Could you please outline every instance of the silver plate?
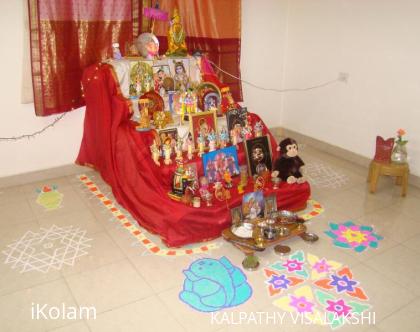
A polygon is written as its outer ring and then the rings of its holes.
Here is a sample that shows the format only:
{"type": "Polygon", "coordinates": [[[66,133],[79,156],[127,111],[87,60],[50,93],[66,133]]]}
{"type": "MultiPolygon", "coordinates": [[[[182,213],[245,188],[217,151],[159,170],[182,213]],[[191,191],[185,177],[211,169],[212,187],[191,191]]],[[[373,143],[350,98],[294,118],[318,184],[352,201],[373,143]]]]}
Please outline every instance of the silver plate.
{"type": "Polygon", "coordinates": [[[252,235],[253,231],[248,229],[242,225],[238,227],[232,227],[231,230],[234,235],[241,238],[252,238],[252,235]]]}

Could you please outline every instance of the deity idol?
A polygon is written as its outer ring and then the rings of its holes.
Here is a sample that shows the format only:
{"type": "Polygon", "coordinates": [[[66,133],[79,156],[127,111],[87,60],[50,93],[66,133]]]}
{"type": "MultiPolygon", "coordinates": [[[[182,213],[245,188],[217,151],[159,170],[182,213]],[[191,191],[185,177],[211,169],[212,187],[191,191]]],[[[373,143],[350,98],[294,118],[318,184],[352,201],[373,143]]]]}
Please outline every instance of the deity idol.
{"type": "Polygon", "coordinates": [[[204,177],[200,177],[200,187],[199,192],[201,197],[203,201],[205,201],[207,206],[212,206],[212,195],[210,191],[209,190],[209,182],[207,178],[203,176],[204,177]]]}
{"type": "Polygon", "coordinates": [[[220,148],[222,148],[226,147],[229,140],[229,136],[226,127],[223,127],[219,134],[220,148]]]}
{"type": "Polygon", "coordinates": [[[182,25],[180,16],[177,8],[175,8],[170,22],[170,26],[168,30],[168,49],[166,53],[167,56],[187,56],[187,48],[185,40],[186,35],[182,25]]]}
{"type": "Polygon", "coordinates": [[[198,145],[198,156],[201,157],[205,152],[205,136],[204,136],[200,133],[197,139],[198,145]]]}
{"type": "Polygon", "coordinates": [[[263,136],[263,126],[262,121],[257,121],[254,126],[255,137],[259,137],[263,136]]]}
{"type": "Polygon", "coordinates": [[[215,151],[216,149],[217,140],[216,138],[216,134],[213,129],[207,136],[207,140],[209,141],[209,151],[215,151]]]}
{"type": "Polygon", "coordinates": [[[194,147],[193,139],[191,134],[189,133],[187,138],[184,143],[184,150],[187,150],[187,159],[189,160],[193,159],[194,155],[193,153],[194,147]]]}
{"type": "Polygon", "coordinates": [[[176,160],[182,162],[183,160],[183,155],[182,142],[182,138],[180,137],[179,136],[176,142],[176,148],[175,146],[176,154],[176,160]]]}
{"type": "Polygon", "coordinates": [[[165,165],[169,165],[172,164],[171,155],[172,148],[171,148],[170,144],[165,143],[163,146],[164,158],[164,163],[165,165]]]}
{"type": "Polygon", "coordinates": [[[152,146],[151,144],[150,149],[152,154],[152,158],[154,162],[157,166],[160,166],[159,158],[161,154],[161,152],[157,143],[156,144],[156,140],[154,140],[152,146]]]}

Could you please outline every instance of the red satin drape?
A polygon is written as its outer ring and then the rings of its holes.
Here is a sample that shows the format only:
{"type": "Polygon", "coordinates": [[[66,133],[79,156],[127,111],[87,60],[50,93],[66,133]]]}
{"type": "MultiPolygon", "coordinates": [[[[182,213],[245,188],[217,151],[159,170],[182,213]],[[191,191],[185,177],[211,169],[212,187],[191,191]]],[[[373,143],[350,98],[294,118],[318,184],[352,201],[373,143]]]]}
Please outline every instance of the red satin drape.
{"type": "MultiPolygon", "coordinates": [[[[231,190],[232,199],[227,202],[214,201],[214,206],[210,207],[193,208],[182,203],[173,201],[167,195],[171,188],[170,185],[175,165],[157,167],[152,160],[149,148],[154,137],[151,132],[137,132],[134,125],[130,120],[130,101],[121,96],[112,68],[108,65],[90,67],[84,72],[83,81],[86,97],[86,111],[83,137],[77,163],[91,166],[98,170],[103,178],[111,187],[116,200],[137,220],[140,225],[152,232],[160,235],[162,239],[168,246],[176,247],[213,238],[220,236],[222,230],[231,224],[230,208],[241,204],[242,198],[237,192],[236,188],[239,178],[234,178],[235,187],[231,190]]],[[[277,201],[279,209],[298,209],[304,206],[310,194],[309,184],[292,184],[282,183],[277,192],[277,201]]],[[[247,164],[243,147],[239,147],[238,156],[240,165],[247,164]]],[[[269,135],[274,155],[276,155],[276,143],[272,135],[265,128],[265,133],[269,135]]],[[[199,175],[203,173],[201,158],[196,157],[193,161],[198,164],[199,175]]],[[[267,187],[263,195],[268,195],[274,191],[267,187]]],[[[251,180],[246,192],[254,191],[251,180]]],[[[252,121],[259,119],[255,114],[252,121]]]]}
{"type": "Polygon", "coordinates": [[[122,46],[131,41],[138,31],[139,0],[74,0],[68,1],[46,0],[28,0],[30,23],[31,57],[35,110],[37,116],[42,116],[64,112],[83,106],[84,101],[80,83],[83,71],[87,66],[111,56],[112,42],[119,42],[122,46]]]}
{"type": "MultiPolygon", "coordinates": [[[[160,8],[168,12],[170,17],[173,12],[174,8],[178,8],[186,34],[186,41],[189,52],[191,53],[196,50],[200,50],[206,54],[207,58],[213,62],[219,67],[240,79],[241,22],[241,0],[172,0],[170,1],[159,1],[160,8]]],[[[236,101],[242,101],[242,90],[240,81],[222,72],[217,72],[219,80],[225,85],[229,86],[233,96],[236,101]]],[[[160,54],[166,52],[167,48],[167,31],[169,26],[169,22],[162,22],[156,21],[154,32],[158,37],[160,42],[160,54]]],[[[144,16],[141,23],[143,32],[150,28],[150,23],[144,16]]],[[[153,6],[156,0],[143,0],[143,6],[153,6]]]]}

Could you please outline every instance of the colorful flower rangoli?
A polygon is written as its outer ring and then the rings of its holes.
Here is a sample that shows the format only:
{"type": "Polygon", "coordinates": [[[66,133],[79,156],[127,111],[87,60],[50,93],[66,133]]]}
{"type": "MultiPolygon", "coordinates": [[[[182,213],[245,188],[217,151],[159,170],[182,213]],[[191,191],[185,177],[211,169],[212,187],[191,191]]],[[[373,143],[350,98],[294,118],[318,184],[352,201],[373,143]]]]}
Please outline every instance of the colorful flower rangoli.
{"type": "Polygon", "coordinates": [[[268,269],[264,269],[265,276],[269,278],[265,282],[267,285],[267,289],[270,296],[273,296],[279,294],[283,291],[285,291],[294,286],[303,282],[303,279],[291,276],[286,276],[285,274],[281,274],[275,271],[268,269]]]}
{"type": "Polygon", "coordinates": [[[369,299],[359,281],[354,278],[350,268],[345,266],[341,263],[308,253],[306,255],[300,249],[287,258],[269,265],[264,271],[266,288],[270,297],[276,297],[273,304],[278,307],[296,317],[303,316],[305,321],[310,320],[312,324],[328,325],[333,329],[343,326],[353,317],[360,316],[372,307],[367,303],[369,299]]]}
{"type": "Polygon", "coordinates": [[[357,252],[362,252],[368,248],[378,248],[378,242],[384,238],[373,231],[373,227],[369,226],[357,225],[350,221],[341,224],[329,223],[330,229],[324,233],[334,240],[334,245],[342,248],[351,249],[357,252]]]}
{"type": "Polygon", "coordinates": [[[358,286],[359,282],[353,279],[352,271],[347,267],[338,270],[336,274],[332,274],[325,278],[315,281],[314,284],[319,287],[326,290],[335,290],[335,292],[340,294],[343,293],[347,294],[348,296],[357,298],[361,300],[369,300],[363,289],[358,286]]]}
{"type": "Polygon", "coordinates": [[[305,260],[305,256],[303,251],[299,250],[292,254],[289,258],[284,261],[277,262],[271,265],[271,269],[275,270],[275,271],[291,273],[303,278],[306,279],[310,276],[306,268],[305,260]]]}

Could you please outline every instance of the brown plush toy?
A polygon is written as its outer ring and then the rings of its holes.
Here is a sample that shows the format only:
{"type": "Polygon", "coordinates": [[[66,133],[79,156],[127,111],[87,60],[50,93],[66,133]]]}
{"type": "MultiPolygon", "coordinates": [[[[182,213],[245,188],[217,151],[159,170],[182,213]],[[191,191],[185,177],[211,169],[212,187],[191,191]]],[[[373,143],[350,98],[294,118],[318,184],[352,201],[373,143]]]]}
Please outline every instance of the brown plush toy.
{"type": "Polygon", "coordinates": [[[283,181],[285,181],[290,184],[295,183],[300,183],[307,182],[303,175],[302,170],[304,163],[298,155],[298,144],[294,139],[290,138],[286,138],[279,143],[280,156],[275,162],[274,166],[274,170],[272,173],[272,177],[279,177],[283,181]]]}

